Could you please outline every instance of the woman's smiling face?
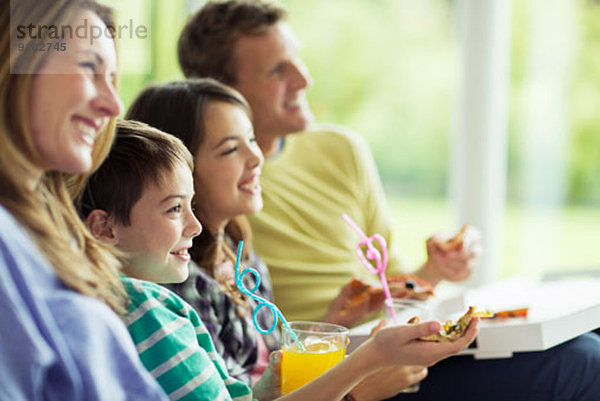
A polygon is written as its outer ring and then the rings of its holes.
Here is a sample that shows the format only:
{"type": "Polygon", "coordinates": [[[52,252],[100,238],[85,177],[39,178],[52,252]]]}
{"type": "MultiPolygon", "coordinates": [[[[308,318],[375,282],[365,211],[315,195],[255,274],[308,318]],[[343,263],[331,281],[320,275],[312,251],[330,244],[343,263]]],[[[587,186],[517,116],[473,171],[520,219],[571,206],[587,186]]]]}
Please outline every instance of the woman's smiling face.
{"type": "MultiPolygon", "coordinates": [[[[92,152],[97,136],[107,125],[110,118],[119,115],[123,107],[113,85],[117,69],[116,51],[113,39],[104,35],[96,39],[74,37],[65,39],[66,51],[50,50],[42,66],[33,79],[30,93],[31,117],[30,123],[34,145],[40,156],[40,170],[45,171],[58,171],[72,173],[80,173],[88,171],[92,165],[92,152]]],[[[70,20],[70,25],[74,27],[83,25],[96,26],[104,31],[107,27],[96,14],[87,10],[81,10],[70,20]]]]}

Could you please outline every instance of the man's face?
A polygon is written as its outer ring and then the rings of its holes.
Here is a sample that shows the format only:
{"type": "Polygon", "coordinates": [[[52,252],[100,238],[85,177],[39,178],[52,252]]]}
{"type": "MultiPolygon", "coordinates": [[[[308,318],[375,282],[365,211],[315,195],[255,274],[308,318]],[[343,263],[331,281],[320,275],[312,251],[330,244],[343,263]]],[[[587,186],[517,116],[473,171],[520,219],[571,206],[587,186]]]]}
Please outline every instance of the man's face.
{"type": "Polygon", "coordinates": [[[255,132],[260,145],[286,134],[300,131],[306,128],[313,118],[304,92],[310,83],[310,77],[307,69],[298,56],[299,44],[290,27],[285,22],[279,22],[268,29],[266,33],[254,36],[244,35],[239,38],[234,46],[233,55],[236,68],[236,74],[237,82],[233,86],[242,93],[249,103],[253,112],[255,132]]]}

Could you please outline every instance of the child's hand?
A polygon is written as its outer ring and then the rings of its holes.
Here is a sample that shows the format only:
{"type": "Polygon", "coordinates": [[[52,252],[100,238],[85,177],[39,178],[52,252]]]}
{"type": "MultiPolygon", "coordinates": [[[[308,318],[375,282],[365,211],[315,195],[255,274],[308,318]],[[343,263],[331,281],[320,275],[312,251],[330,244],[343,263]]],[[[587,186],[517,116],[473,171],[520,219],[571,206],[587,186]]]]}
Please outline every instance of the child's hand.
{"type": "Polygon", "coordinates": [[[379,330],[356,351],[364,352],[366,358],[371,359],[372,363],[379,363],[381,367],[388,366],[394,364],[427,366],[431,366],[439,361],[457,353],[471,343],[475,338],[478,331],[477,324],[479,320],[476,318],[471,320],[468,328],[463,336],[454,341],[440,343],[423,341],[419,339],[440,331],[441,323],[433,321],[415,325],[387,327],[379,330]]]}
{"type": "Polygon", "coordinates": [[[269,401],[274,400],[281,396],[281,370],[280,372],[281,365],[282,351],[273,351],[269,356],[269,364],[261,378],[253,388],[253,397],[262,401],[269,401]]]}
{"type": "Polygon", "coordinates": [[[381,369],[364,379],[350,391],[355,401],[377,401],[390,398],[394,396],[404,389],[423,380],[427,375],[427,368],[419,366],[409,366],[397,365],[381,369]]]}

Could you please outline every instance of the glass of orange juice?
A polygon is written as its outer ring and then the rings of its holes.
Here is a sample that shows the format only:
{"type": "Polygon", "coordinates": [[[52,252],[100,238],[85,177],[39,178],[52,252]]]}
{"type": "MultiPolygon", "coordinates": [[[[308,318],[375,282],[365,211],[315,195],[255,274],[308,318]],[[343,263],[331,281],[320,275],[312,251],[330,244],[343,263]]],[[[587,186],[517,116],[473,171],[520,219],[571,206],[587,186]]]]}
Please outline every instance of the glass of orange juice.
{"type": "Polygon", "coordinates": [[[283,330],[282,337],[282,347],[283,355],[281,365],[281,388],[282,394],[286,394],[313,380],[338,363],[344,358],[348,339],[348,329],[339,325],[317,322],[289,322],[290,329],[298,336],[296,341],[287,330],[283,330]],[[297,341],[301,343],[300,347],[297,341]]]}

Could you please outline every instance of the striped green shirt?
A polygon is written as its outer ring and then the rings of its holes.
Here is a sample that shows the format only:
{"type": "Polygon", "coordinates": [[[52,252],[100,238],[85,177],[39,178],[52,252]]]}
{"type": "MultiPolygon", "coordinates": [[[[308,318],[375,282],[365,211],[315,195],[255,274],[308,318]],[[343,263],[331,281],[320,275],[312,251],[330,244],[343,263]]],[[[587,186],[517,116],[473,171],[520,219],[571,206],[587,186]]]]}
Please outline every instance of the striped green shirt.
{"type": "Polygon", "coordinates": [[[230,377],[221,358],[216,352],[209,334],[194,309],[170,290],[153,283],[122,276],[122,281],[130,299],[128,314],[125,318],[125,322],[136,346],[137,350],[144,365],[156,379],[168,395],[171,400],[194,401],[212,401],[221,400],[248,401],[252,400],[251,391],[247,385],[230,377]]]}

